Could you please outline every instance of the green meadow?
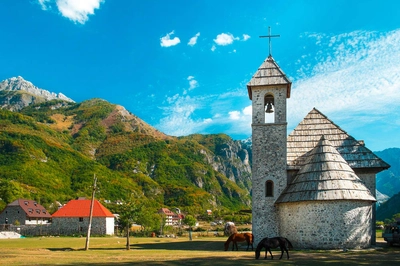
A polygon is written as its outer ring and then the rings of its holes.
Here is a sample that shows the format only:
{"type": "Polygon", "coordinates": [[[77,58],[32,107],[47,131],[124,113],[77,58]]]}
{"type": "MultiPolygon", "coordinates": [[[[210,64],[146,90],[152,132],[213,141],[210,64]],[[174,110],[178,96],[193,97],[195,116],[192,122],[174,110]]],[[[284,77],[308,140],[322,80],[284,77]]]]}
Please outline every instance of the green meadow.
{"type": "Polygon", "coordinates": [[[382,242],[375,248],[364,250],[351,250],[347,251],[337,250],[332,251],[316,250],[290,250],[290,260],[286,260],[286,254],[279,261],[280,250],[273,250],[274,260],[267,261],[263,259],[255,260],[253,251],[246,251],[246,244],[239,245],[239,251],[223,251],[223,245],[226,239],[225,237],[199,237],[195,236],[191,242],[186,238],[143,238],[131,237],[131,250],[125,250],[126,239],[117,237],[91,237],[88,251],[84,250],[86,238],[66,237],[47,237],[12,239],[0,239],[0,265],[7,265],[216,265],[263,265],[267,264],[272,265],[394,265],[400,265],[400,246],[388,247],[382,242]]]}

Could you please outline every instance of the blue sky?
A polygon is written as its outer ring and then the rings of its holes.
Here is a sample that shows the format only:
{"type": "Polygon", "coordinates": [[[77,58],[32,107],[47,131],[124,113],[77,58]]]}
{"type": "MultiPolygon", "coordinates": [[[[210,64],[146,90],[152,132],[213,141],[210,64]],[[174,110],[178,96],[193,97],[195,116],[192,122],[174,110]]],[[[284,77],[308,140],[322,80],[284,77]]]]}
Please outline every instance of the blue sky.
{"type": "Polygon", "coordinates": [[[52,92],[61,93],[78,102],[93,98],[100,98],[122,106],[162,132],[176,136],[198,133],[225,133],[238,140],[251,136],[251,102],[248,97],[246,85],[268,54],[268,40],[258,36],[268,34],[268,27],[281,38],[272,39],[272,56],[293,83],[291,97],[288,101],[288,134],[314,106],[355,138],[364,140],[368,148],[374,151],[400,146],[400,1],[392,0],[281,0],[227,1],[195,0],[191,1],[79,0],[2,0],[0,22],[0,81],[15,76],[21,76],[38,87],[52,92]]]}

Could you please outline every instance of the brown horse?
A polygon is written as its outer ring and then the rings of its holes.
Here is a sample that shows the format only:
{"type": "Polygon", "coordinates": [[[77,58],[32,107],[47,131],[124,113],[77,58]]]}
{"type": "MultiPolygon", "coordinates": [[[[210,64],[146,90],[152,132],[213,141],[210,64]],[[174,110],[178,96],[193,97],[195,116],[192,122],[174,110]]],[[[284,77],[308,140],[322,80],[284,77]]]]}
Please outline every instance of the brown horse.
{"type": "Polygon", "coordinates": [[[268,250],[271,256],[271,259],[273,259],[272,253],[271,252],[271,248],[275,248],[280,247],[281,251],[281,255],[280,258],[281,260],[284,252],[285,251],[286,251],[287,257],[288,260],[289,258],[288,248],[293,248],[293,247],[290,241],[286,238],[282,237],[277,237],[271,238],[265,237],[267,238],[262,239],[257,246],[255,253],[255,257],[257,260],[260,256],[260,253],[263,247],[264,249],[265,247],[265,258],[263,259],[267,259],[268,252],[268,250]]]}
{"type": "Polygon", "coordinates": [[[231,235],[230,235],[224,245],[224,250],[227,251],[229,247],[230,242],[233,242],[232,249],[233,252],[235,246],[236,246],[236,250],[238,250],[238,247],[237,242],[242,242],[246,241],[247,243],[247,249],[245,250],[248,250],[250,245],[251,245],[253,251],[253,234],[251,233],[235,233],[231,235]]]}

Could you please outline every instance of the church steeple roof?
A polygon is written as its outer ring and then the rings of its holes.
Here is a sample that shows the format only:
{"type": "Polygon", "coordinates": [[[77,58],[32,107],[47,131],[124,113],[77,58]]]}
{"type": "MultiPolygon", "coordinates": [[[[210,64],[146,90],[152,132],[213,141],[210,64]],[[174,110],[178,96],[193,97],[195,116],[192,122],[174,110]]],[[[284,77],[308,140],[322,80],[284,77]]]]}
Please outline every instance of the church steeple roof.
{"type": "Polygon", "coordinates": [[[304,163],[306,157],[311,150],[316,146],[322,135],[324,135],[346,161],[352,169],[359,168],[375,168],[377,172],[381,171],[390,167],[389,165],[364,146],[364,143],[355,139],[330,120],[318,110],[314,108],[307,115],[299,124],[288,137],[287,142],[287,159],[288,169],[299,169],[304,163]]]}
{"type": "Polygon", "coordinates": [[[287,98],[290,98],[291,82],[286,76],[284,72],[280,68],[271,55],[264,60],[264,61],[253,76],[247,85],[250,101],[252,98],[252,94],[251,87],[259,86],[280,85],[287,85],[287,98]]]}
{"type": "Polygon", "coordinates": [[[348,164],[339,153],[331,144],[329,140],[322,136],[316,146],[308,155],[304,164],[294,179],[282,193],[276,203],[304,201],[327,200],[351,200],[376,201],[374,197],[348,164]]]}

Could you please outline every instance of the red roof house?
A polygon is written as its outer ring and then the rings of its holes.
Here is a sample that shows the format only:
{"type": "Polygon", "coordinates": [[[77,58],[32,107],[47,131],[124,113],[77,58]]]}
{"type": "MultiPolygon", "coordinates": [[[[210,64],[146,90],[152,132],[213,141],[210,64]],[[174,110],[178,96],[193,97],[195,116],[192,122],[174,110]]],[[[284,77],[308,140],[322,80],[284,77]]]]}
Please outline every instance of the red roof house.
{"type": "MultiPolygon", "coordinates": [[[[70,201],[52,215],[53,219],[53,226],[59,228],[59,233],[68,235],[73,234],[83,234],[87,233],[89,222],[91,200],[83,199],[79,199],[70,201]]],[[[98,201],[94,199],[92,219],[91,233],[95,235],[114,235],[114,215],[98,201]]]]}
{"type": "MultiPolygon", "coordinates": [[[[90,210],[91,200],[87,199],[80,199],[76,200],[72,200],[70,201],[65,205],[53,214],[53,218],[58,217],[89,217],[90,213],[90,210]]],[[[94,199],[93,212],[92,216],[95,217],[114,217],[114,215],[98,201],[94,199]]]]}

